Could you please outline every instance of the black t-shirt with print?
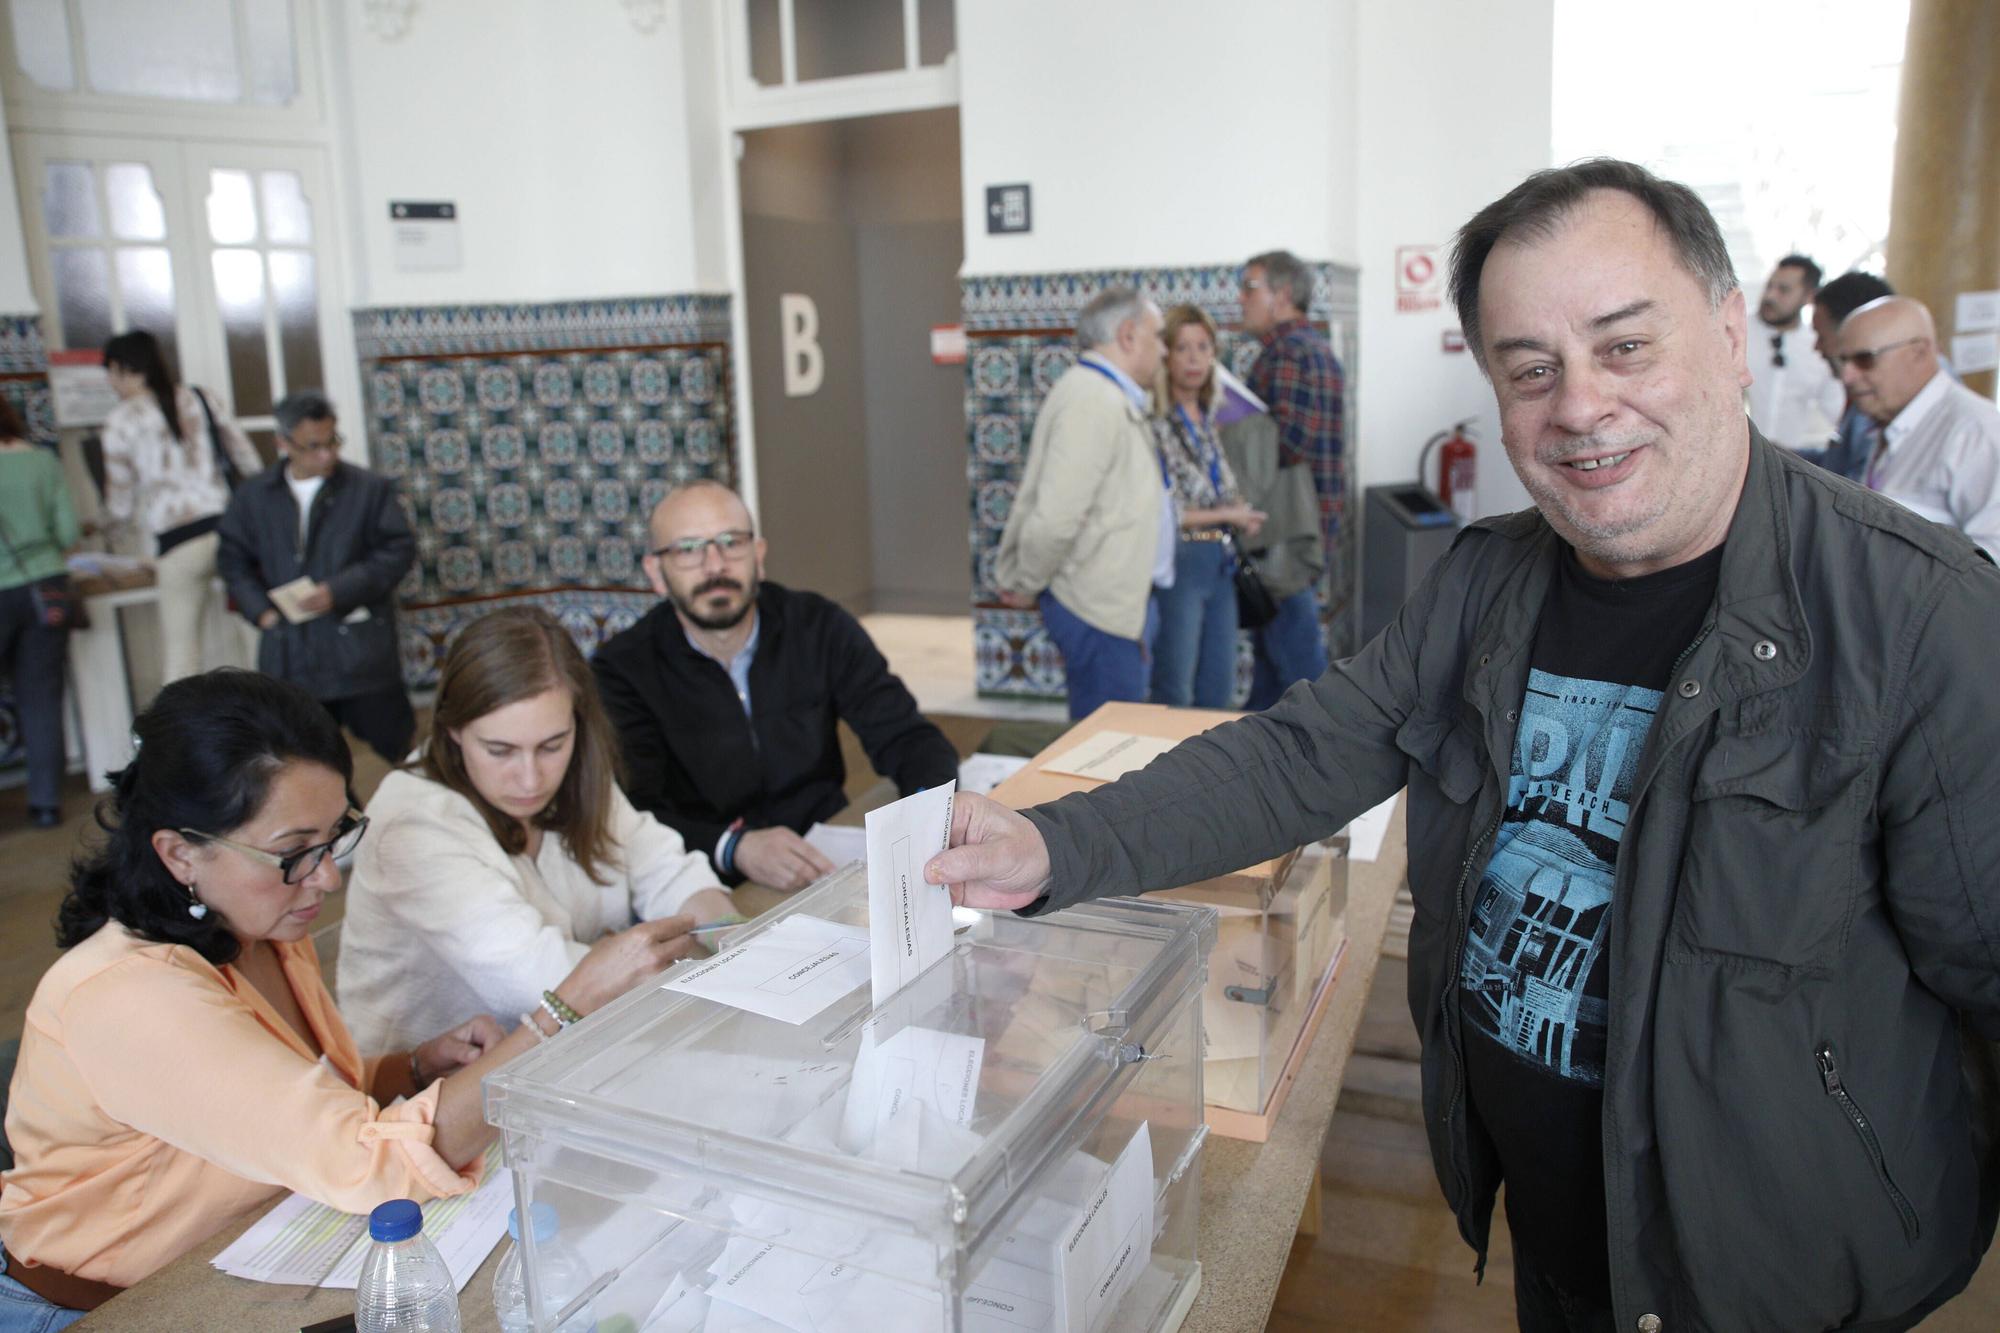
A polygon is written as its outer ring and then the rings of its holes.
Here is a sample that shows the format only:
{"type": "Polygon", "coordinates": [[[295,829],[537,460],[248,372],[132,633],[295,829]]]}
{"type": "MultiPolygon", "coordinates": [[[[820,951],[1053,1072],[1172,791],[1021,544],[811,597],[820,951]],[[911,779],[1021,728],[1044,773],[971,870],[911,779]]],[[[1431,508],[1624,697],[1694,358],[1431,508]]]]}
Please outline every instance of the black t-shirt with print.
{"type": "Polygon", "coordinates": [[[1605,954],[1618,851],[1638,762],[1674,666],[1695,637],[1714,599],[1721,548],[1685,564],[1639,578],[1609,581],[1589,576],[1567,548],[1540,616],[1512,759],[1507,806],[1490,861],[1475,894],[1459,978],[1463,1040],[1470,1099],[1503,1167],[1507,1216],[1516,1247],[1559,1286],[1609,1304],[1601,1123],[1609,966],[1605,954]]]}

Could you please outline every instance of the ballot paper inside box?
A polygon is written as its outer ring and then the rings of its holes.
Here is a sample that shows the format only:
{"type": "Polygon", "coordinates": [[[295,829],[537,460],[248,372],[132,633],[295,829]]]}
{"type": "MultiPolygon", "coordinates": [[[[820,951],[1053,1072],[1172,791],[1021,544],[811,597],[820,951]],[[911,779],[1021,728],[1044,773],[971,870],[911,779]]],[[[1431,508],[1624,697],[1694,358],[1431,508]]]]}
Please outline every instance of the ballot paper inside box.
{"type": "MultiPolygon", "coordinates": [[[[1195,1242],[1203,1129],[1200,995],[1217,915],[1208,907],[1113,900],[1034,919],[985,914],[957,935],[950,955],[878,1007],[866,977],[798,1023],[662,985],[632,993],[486,1080],[486,1115],[500,1130],[519,1205],[553,1204],[562,1237],[593,1275],[592,1314],[600,1328],[621,1315],[639,1330],[975,1331],[979,1333],[1123,1333],[1176,1327],[1200,1283],[1195,1242]]],[[[832,941],[867,928],[866,873],[849,866],[748,928],[832,941]]],[[[524,1239],[524,1268],[540,1329],[556,1330],[565,1312],[543,1292],[535,1238],[524,1239]]]]}

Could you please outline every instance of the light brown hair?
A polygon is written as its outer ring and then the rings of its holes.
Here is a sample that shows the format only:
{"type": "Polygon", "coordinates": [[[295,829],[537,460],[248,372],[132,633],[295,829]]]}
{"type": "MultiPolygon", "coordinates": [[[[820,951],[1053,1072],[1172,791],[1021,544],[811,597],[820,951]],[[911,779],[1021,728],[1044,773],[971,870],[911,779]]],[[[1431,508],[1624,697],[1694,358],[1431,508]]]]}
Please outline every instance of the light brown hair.
{"type": "Polygon", "coordinates": [[[513,607],[489,613],[464,628],[450,645],[442,665],[430,733],[416,766],[428,777],[467,798],[479,810],[501,847],[513,856],[526,852],[527,833],[518,820],[486,802],[470,779],[461,749],[450,734],[501,708],[560,687],[568,691],[574,709],[575,743],[568,768],[554,798],[533,820],[539,826],[560,836],[569,854],[595,882],[608,883],[608,871],[623,859],[609,829],[613,794],[620,779],[618,750],[587,662],[563,626],[549,613],[537,607],[513,607]]]}
{"type": "Polygon", "coordinates": [[[1190,325],[1198,325],[1205,330],[1211,343],[1213,358],[1208,375],[1198,394],[1204,412],[1213,412],[1220,397],[1220,380],[1216,370],[1222,353],[1217,323],[1204,309],[1192,304],[1181,304],[1170,309],[1165,316],[1161,336],[1169,355],[1163,358],[1153,386],[1153,405],[1156,414],[1165,418],[1173,407],[1169,364],[1177,335],[1190,325]]]}

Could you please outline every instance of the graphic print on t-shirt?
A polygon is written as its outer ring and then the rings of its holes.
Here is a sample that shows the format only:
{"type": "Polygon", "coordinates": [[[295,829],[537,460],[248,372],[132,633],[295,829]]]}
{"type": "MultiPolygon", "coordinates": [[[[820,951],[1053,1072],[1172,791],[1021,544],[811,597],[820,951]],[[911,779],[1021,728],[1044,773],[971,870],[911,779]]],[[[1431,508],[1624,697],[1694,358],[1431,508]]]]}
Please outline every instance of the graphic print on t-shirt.
{"type": "Polygon", "coordinates": [[[1565,677],[1532,670],[1512,758],[1507,811],[1473,903],[1460,977],[1464,1021],[1519,1056],[1583,1084],[1602,1086],[1607,988],[1602,959],[1618,847],[1623,835],[1634,774],[1662,695],[1644,687],[1565,677]]]}

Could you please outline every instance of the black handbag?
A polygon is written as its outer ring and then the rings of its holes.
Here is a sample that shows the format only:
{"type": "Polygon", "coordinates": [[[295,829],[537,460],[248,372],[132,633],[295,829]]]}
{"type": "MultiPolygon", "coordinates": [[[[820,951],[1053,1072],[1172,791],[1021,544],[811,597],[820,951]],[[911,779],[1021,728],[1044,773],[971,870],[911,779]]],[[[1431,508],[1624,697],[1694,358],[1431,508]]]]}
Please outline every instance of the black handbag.
{"type": "Polygon", "coordinates": [[[190,390],[200,404],[208,429],[211,446],[228,490],[232,494],[241,486],[243,479],[241,472],[221,439],[215,415],[205,393],[198,387],[190,385],[190,390]]]}
{"type": "Polygon", "coordinates": [[[1232,536],[1228,544],[1234,560],[1234,580],[1238,610],[1239,627],[1245,629],[1259,629],[1273,621],[1278,615],[1279,605],[1253,564],[1240,550],[1232,536]]]}
{"type": "MultiPolygon", "coordinates": [[[[29,584],[31,607],[36,619],[46,628],[62,630],[85,629],[89,627],[88,613],[83,601],[77,597],[67,574],[60,574],[29,584]]],[[[4,544],[15,565],[25,571],[25,566],[9,534],[0,526],[0,544],[4,544]]]]}

